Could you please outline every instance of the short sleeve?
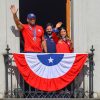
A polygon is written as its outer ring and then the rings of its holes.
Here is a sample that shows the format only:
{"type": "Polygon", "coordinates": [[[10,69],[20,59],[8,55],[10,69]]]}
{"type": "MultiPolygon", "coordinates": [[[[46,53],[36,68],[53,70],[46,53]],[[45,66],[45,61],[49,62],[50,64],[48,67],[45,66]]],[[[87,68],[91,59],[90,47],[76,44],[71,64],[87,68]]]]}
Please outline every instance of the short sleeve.
{"type": "Polygon", "coordinates": [[[23,28],[19,31],[23,32],[23,31],[26,27],[25,23],[24,25],[23,23],[22,26],[23,28]]]}

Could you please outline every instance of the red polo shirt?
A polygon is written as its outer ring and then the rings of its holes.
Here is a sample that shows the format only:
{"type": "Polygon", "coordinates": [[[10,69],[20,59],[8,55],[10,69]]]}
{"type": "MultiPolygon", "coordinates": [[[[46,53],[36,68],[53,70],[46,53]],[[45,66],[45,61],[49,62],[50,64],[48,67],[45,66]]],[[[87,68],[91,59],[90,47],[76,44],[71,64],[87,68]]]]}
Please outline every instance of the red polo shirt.
{"type": "Polygon", "coordinates": [[[70,44],[69,43],[62,40],[59,40],[56,46],[56,49],[57,53],[71,53],[73,51],[71,50],[70,49],[70,44]]]}
{"type": "Polygon", "coordinates": [[[27,24],[23,24],[23,29],[21,30],[24,40],[24,51],[27,52],[42,52],[42,45],[41,47],[42,40],[44,36],[44,31],[42,27],[38,25],[35,25],[35,27],[33,27],[29,28],[31,27],[27,24]],[[33,38],[34,38],[33,30],[35,29],[36,33],[35,31],[36,35],[35,37],[36,37],[35,41],[33,38]]]}

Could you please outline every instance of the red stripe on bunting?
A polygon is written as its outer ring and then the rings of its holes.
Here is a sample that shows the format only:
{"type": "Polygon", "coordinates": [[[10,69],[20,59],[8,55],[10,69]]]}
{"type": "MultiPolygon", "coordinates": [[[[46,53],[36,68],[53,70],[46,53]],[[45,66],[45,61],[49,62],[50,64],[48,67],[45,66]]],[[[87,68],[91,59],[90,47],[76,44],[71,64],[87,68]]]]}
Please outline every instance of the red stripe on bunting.
{"type": "Polygon", "coordinates": [[[71,83],[75,78],[81,70],[82,69],[84,64],[86,61],[88,55],[86,54],[76,54],[76,57],[73,65],[69,71],[67,73],[60,77],[56,78],[49,79],[43,78],[37,75],[31,70],[26,61],[25,58],[24,54],[16,54],[14,53],[13,55],[17,66],[19,71],[23,77],[26,82],[31,86],[40,90],[46,91],[50,92],[59,90],[65,87],[71,83]]]}

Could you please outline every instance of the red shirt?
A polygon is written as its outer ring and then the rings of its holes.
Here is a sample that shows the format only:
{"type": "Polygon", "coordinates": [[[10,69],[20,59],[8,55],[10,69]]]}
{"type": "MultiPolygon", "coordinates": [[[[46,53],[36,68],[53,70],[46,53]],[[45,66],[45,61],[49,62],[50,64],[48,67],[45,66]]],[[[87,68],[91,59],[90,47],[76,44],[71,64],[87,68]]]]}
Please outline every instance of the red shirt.
{"type": "Polygon", "coordinates": [[[67,40],[66,42],[62,40],[59,40],[58,35],[57,37],[56,33],[52,33],[53,40],[55,41],[56,45],[56,52],[59,53],[72,53],[73,52],[73,48],[72,50],[70,49],[71,43],[71,41],[67,40]]]}
{"type": "Polygon", "coordinates": [[[55,43],[57,44],[57,43],[59,39],[56,33],[53,32],[52,35],[52,37],[55,43]]]}
{"type": "Polygon", "coordinates": [[[73,51],[71,50],[70,49],[70,45],[69,41],[66,42],[62,40],[59,40],[56,46],[56,49],[57,53],[71,53],[73,51]]]}
{"type": "Polygon", "coordinates": [[[33,27],[31,27],[27,24],[23,24],[23,29],[21,30],[24,40],[24,51],[27,52],[42,52],[42,45],[41,47],[42,40],[44,36],[44,31],[42,27],[37,25],[36,25],[33,27]],[[36,39],[34,41],[33,37],[34,39],[34,32],[33,32],[35,29],[36,33],[35,31],[36,35],[36,39]]]}

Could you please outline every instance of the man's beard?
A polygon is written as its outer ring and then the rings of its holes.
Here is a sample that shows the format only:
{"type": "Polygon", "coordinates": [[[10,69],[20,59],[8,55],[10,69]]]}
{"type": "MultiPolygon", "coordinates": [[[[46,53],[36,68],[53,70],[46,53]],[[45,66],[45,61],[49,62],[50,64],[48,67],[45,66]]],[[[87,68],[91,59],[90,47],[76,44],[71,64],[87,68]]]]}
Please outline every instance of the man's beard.
{"type": "Polygon", "coordinates": [[[28,23],[32,26],[34,26],[36,24],[34,23],[28,23]]]}
{"type": "Polygon", "coordinates": [[[52,34],[52,31],[47,31],[47,34],[50,35],[52,34]]]}

